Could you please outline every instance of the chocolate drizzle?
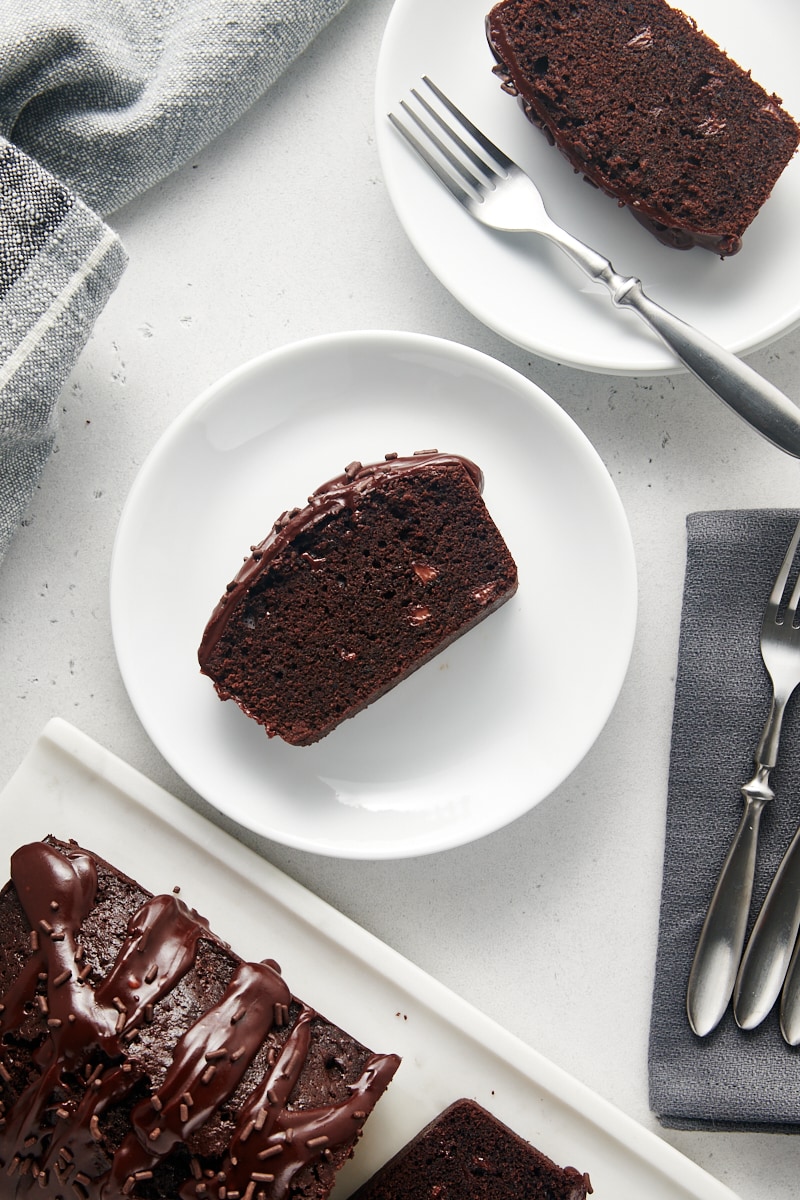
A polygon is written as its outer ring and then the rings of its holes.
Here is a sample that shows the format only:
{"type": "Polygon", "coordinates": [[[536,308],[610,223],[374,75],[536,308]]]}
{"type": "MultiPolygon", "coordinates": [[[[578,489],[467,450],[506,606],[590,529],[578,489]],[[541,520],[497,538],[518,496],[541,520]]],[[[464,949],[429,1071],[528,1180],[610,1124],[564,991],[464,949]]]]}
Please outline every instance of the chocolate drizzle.
{"type": "MultiPolygon", "coordinates": [[[[220,999],[184,1030],[156,1088],[130,1053],[130,1044],[195,963],[200,939],[215,940],[205,921],[174,895],[151,896],[130,920],[126,935],[109,970],[97,982],[84,960],[81,932],[95,905],[99,876],[92,856],[76,847],[61,848],[42,842],[21,847],[12,857],[12,882],[31,929],[30,953],[0,1002],[0,1175],[2,1195],[20,1196],[32,1188],[55,1200],[108,1200],[161,1194],[152,1182],[159,1167],[232,1099],[271,1033],[289,1024],[294,1000],[274,964],[239,962],[220,999]],[[37,1010],[47,1031],[30,1055],[34,1067],[20,1085],[19,1047],[28,1046],[30,1013],[37,1010]],[[130,1108],[129,1133],[113,1143],[104,1130],[104,1116],[113,1105],[130,1108]]],[[[195,1158],[179,1192],[182,1200],[282,1200],[301,1169],[330,1155],[330,1147],[349,1146],[399,1064],[396,1056],[371,1056],[345,1099],[315,1108],[292,1108],[291,1096],[308,1056],[314,1011],[304,1006],[270,1065],[244,1095],[224,1163],[208,1175],[195,1158]]]]}
{"type": "MultiPolygon", "coordinates": [[[[251,1093],[243,1106],[223,1169],[228,1197],[235,1191],[243,1198],[256,1197],[261,1192],[270,1197],[287,1196],[293,1178],[304,1166],[325,1154],[329,1147],[347,1143],[362,1126],[374,1104],[376,1083],[381,1092],[388,1082],[387,1072],[395,1068],[386,1058],[373,1056],[345,1101],[316,1108],[292,1110],[285,1106],[298,1078],[309,1049],[312,1010],[305,1008],[296,1023],[274,1067],[251,1093]]],[[[206,1194],[204,1183],[191,1180],[181,1190],[181,1200],[193,1200],[206,1194]]]]}
{"type": "Polygon", "coordinates": [[[349,464],[343,473],[317,488],[309,498],[307,507],[293,509],[281,515],[266,538],[254,547],[214,610],[206,626],[198,653],[201,670],[205,667],[225,628],[238,599],[268,569],[279,553],[297,537],[333,515],[345,510],[356,512],[362,502],[386,477],[412,473],[433,463],[461,465],[480,492],[483,488],[483,474],[476,464],[461,456],[428,449],[407,457],[389,454],[383,462],[366,465],[356,461],[349,464]]]}

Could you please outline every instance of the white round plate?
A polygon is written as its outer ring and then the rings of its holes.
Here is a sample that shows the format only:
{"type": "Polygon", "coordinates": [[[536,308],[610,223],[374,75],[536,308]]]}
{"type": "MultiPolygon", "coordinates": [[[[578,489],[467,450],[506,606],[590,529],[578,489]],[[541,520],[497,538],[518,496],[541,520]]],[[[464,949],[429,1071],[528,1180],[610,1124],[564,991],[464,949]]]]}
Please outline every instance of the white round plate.
{"type": "Polygon", "coordinates": [[[348,859],[408,857],[463,844],[501,827],[547,796],[577,765],[599,734],[614,704],[629,662],[636,616],[635,566],[627,520],[610,477],[586,437],[556,403],[518,373],[476,351],[438,339],[397,332],[369,332],[325,336],[274,351],[239,368],[198,398],[167,431],[145,463],[125,504],[116,539],[111,570],[111,616],[117,657],[134,708],[159,751],[197,792],[237,823],[285,845],[348,859]],[[303,503],[312,490],[355,458],[365,462],[432,446],[472,457],[485,471],[485,500],[519,566],[520,590],[510,602],[378,702],[310,748],[296,748],[268,736],[231,701],[222,703],[197,666],[197,647],[211,610],[253,543],[265,536],[279,512],[303,503]]]}
{"type": "MultiPolygon", "coordinates": [[[[457,204],[386,118],[425,74],[432,78],[478,126],[537,181],[552,218],[609,258],[620,273],[638,276],[651,297],[737,354],[769,343],[800,320],[797,213],[800,209],[800,155],[789,164],[765,206],[746,232],[741,253],[723,261],[705,250],[677,251],[662,246],[614,201],[586,185],[521,112],[518,101],[501,90],[483,28],[492,0],[396,0],[388,21],[379,58],[376,86],[377,143],[387,188],[405,232],[424,261],[454,297],[486,325],[513,342],[548,359],[581,368],[607,372],[647,374],[679,369],[676,359],[633,313],[615,309],[605,289],[588,281],[559,251],[533,235],[500,234],[480,226],[457,204]]],[[[788,110],[800,120],[800,75],[796,63],[800,34],[800,7],[795,0],[762,0],[758,7],[728,0],[689,0],[680,6],[769,91],[781,95],[788,110]]]]}

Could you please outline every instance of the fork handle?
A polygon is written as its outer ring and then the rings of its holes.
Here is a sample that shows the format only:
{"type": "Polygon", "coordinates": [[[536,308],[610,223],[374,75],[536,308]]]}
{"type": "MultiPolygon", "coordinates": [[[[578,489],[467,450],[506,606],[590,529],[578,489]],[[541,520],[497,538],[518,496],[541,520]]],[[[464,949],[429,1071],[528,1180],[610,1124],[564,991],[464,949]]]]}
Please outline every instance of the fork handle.
{"type": "Polygon", "coordinates": [[[798,829],[775,875],[751,933],[739,970],[734,991],[734,1016],[741,1029],[751,1030],[761,1023],[771,1011],[784,983],[800,925],[800,829],[798,829]]]}
{"type": "Polygon", "coordinates": [[[615,305],[632,309],[666,343],[689,370],[741,417],[773,444],[794,457],[800,457],[800,409],[781,391],[732,353],[648,297],[636,277],[625,277],[617,273],[608,259],[554,224],[546,233],[589,277],[605,285],[610,292],[615,305]]]}
{"type": "Polygon", "coordinates": [[[780,1028],[785,1041],[791,1046],[800,1045],[800,941],[795,946],[786,976],[781,997],[780,1010],[780,1028]]]}
{"type": "Polygon", "coordinates": [[[762,767],[773,768],[776,763],[785,710],[794,688],[787,690],[783,688],[773,687],[769,713],[755,755],[756,763],[762,767]]]}
{"type": "Polygon", "coordinates": [[[752,894],[760,819],[764,807],[773,794],[767,782],[766,773],[760,770],[752,782],[742,789],[745,796],[744,812],[720,873],[704,922],[689,975],[686,1003],[687,1015],[693,1031],[700,1037],[708,1035],[722,1019],[732,995],[743,950],[752,894]]]}

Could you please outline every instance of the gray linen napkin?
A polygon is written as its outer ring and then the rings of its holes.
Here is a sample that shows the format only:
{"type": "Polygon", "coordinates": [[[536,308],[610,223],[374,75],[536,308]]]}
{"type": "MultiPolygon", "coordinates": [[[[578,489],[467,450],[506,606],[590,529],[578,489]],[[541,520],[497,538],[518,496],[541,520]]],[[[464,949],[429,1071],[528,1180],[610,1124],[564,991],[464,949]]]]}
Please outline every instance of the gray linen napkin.
{"type": "MultiPolygon", "coordinates": [[[[770,684],[759,653],[759,633],[764,608],[798,516],[794,511],[695,512],[687,518],[688,545],[672,735],[662,896],[649,1049],[650,1107],[668,1127],[800,1131],[800,1054],[782,1041],[775,1010],[755,1032],[739,1031],[729,1009],[720,1026],[705,1039],[694,1036],[685,1014],[685,993],[693,953],[716,877],[742,813],[741,785],[754,775],[753,755],[769,708],[770,684]]],[[[800,705],[796,694],[787,709],[779,759],[771,778],[777,796],[763,815],[751,926],[776,868],[800,820],[800,705]]]]}
{"type": "Polygon", "coordinates": [[[235,121],[282,73],[348,0],[159,0],[159,4],[105,0],[0,0],[0,560],[4,553],[51,450],[56,431],[57,397],[100,312],[124,271],[126,252],[102,218],[176,169],[235,121]]]}

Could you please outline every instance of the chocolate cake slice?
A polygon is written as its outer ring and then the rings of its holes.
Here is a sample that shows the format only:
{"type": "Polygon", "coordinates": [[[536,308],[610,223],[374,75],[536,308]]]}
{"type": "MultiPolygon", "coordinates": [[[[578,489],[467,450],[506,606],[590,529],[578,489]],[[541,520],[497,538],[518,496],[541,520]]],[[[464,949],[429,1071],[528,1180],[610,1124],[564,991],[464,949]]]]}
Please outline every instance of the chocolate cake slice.
{"type": "Polygon", "coordinates": [[[255,546],[210,618],[199,649],[200,670],[211,678],[221,699],[233,698],[246,714],[262,724],[267,733],[299,746],[310,745],[370,704],[508,600],[518,587],[516,566],[482,499],[482,471],[461,456],[426,451],[404,458],[389,454],[384,462],[365,466],[357,462],[313,493],[306,507],[282,514],[265,540],[255,546]]]}
{"type": "Polygon", "coordinates": [[[740,249],[742,236],[762,206],[799,145],[800,130],[777,96],[769,94],[702,32],[690,18],[662,0],[502,0],[487,14],[487,35],[504,89],[520,98],[526,114],[566,156],[578,173],[626,207],[665,245],[683,249],[697,245],[729,257],[740,249]]]}
{"type": "Polygon", "coordinates": [[[28,1195],[63,1200],[326,1200],[339,1167],[351,1155],[364,1122],[400,1064],[395,1055],[376,1055],[293,995],[273,962],[247,963],[236,956],[176,894],[153,896],[92,852],[51,837],[19,848],[11,859],[11,880],[0,894],[0,1190],[2,1198],[28,1195]]]}
{"type": "Polygon", "coordinates": [[[352,1200],[486,1200],[584,1200],[592,1191],[589,1176],[571,1167],[561,1168],[474,1101],[461,1098],[440,1114],[353,1194],[352,1200]]]}

